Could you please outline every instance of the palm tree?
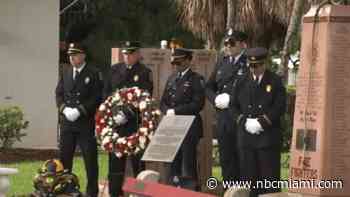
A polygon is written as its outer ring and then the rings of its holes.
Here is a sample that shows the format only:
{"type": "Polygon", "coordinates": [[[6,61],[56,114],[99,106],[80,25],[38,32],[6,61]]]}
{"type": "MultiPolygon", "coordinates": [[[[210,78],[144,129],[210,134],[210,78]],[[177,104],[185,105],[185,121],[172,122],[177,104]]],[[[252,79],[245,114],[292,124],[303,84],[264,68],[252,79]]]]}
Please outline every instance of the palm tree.
{"type": "Polygon", "coordinates": [[[175,0],[178,8],[179,18],[183,25],[192,32],[196,36],[207,41],[207,49],[215,48],[216,43],[216,39],[219,35],[223,33],[225,29],[226,15],[227,12],[226,7],[226,1],[222,0],[175,0]]]}
{"type": "Polygon", "coordinates": [[[290,16],[292,12],[293,0],[226,0],[176,0],[178,7],[180,22],[196,35],[201,38],[206,39],[209,44],[209,49],[217,46],[216,38],[224,33],[225,27],[229,25],[238,30],[246,31],[250,37],[249,42],[250,46],[259,45],[269,47],[274,43],[282,43],[285,33],[287,29],[290,16]],[[228,8],[232,11],[227,13],[228,8]]]}

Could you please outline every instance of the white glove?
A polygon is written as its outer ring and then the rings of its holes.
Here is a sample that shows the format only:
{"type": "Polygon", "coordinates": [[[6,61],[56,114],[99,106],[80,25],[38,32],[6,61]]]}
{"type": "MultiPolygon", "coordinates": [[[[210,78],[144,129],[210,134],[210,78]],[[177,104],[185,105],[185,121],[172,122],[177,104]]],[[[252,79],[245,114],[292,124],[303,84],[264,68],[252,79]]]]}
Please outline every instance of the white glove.
{"type": "Polygon", "coordinates": [[[247,131],[248,132],[252,134],[257,134],[257,135],[261,133],[263,131],[264,131],[261,125],[255,117],[255,119],[249,118],[248,117],[245,124],[245,128],[247,131]]]}
{"type": "Polygon", "coordinates": [[[71,111],[71,116],[72,120],[71,121],[73,122],[77,120],[79,118],[80,114],[79,110],[77,108],[73,108],[71,111]]]}
{"type": "Polygon", "coordinates": [[[127,121],[126,115],[121,111],[114,117],[114,121],[115,121],[117,125],[122,125],[126,123],[127,121]]]}
{"type": "Polygon", "coordinates": [[[223,94],[219,94],[215,99],[215,106],[220,109],[224,109],[228,108],[230,101],[230,95],[226,93],[221,93],[223,94]]]}
{"type": "Polygon", "coordinates": [[[254,125],[253,120],[252,118],[247,118],[245,125],[245,128],[248,133],[254,134],[255,132],[255,130],[253,126],[254,125]]]}
{"type": "Polygon", "coordinates": [[[167,116],[174,116],[175,114],[175,110],[173,109],[168,109],[166,113],[167,116]]]}
{"type": "Polygon", "coordinates": [[[71,121],[72,122],[73,122],[72,111],[73,109],[69,107],[65,107],[63,111],[62,112],[65,116],[67,120],[71,121]]]}
{"type": "Polygon", "coordinates": [[[261,125],[257,119],[256,117],[254,120],[253,118],[254,129],[255,127],[256,134],[260,134],[263,130],[264,132],[264,130],[261,125]]]}

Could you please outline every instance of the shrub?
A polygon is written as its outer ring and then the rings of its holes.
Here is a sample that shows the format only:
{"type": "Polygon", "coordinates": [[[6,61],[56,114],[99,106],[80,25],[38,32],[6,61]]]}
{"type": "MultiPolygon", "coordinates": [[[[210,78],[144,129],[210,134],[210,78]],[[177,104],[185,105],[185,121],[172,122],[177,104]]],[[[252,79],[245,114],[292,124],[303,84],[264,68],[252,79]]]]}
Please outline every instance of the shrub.
{"type": "Polygon", "coordinates": [[[6,107],[0,107],[0,148],[2,149],[6,149],[11,148],[16,141],[21,141],[22,136],[23,137],[27,135],[23,132],[23,129],[27,129],[29,122],[24,120],[24,114],[22,110],[18,107],[16,106],[8,106],[6,107]]]}

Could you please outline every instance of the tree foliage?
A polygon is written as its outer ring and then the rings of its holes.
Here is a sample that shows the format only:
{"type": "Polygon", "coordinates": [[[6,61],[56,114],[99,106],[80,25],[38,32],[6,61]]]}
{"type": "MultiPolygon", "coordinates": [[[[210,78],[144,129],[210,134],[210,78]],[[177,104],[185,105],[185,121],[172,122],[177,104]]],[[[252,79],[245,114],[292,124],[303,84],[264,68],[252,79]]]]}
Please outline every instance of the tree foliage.
{"type": "Polygon", "coordinates": [[[15,141],[21,141],[22,136],[23,137],[27,135],[23,132],[23,129],[27,129],[29,122],[24,120],[24,115],[22,111],[19,107],[13,106],[15,107],[1,107],[0,110],[0,149],[6,149],[11,148],[15,141]]]}
{"type": "MultiPolygon", "coordinates": [[[[200,39],[196,39],[190,31],[184,29],[179,22],[176,10],[176,6],[174,2],[170,0],[86,0],[79,2],[60,16],[61,41],[65,41],[69,42],[74,41],[82,42],[87,45],[90,58],[100,66],[105,67],[110,64],[110,58],[111,48],[119,46],[120,41],[131,40],[137,40],[142,42],[144,47],[151,47],[160,48],[160,40],[170,40],[173,36],[183,41],[186,47],[191,48],[202,48],[203,43],[200,39]]],[[[71,2],[71,0],[61,0],[61,9],[71,2]]]]}

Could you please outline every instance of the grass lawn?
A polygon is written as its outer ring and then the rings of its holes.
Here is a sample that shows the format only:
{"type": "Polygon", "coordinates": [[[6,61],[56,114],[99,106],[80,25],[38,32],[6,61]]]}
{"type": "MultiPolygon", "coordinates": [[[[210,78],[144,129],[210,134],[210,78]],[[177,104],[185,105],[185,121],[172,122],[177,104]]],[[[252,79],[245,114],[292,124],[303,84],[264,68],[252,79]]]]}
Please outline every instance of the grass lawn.
{"type": "MultiPolygon", "coordinates": [[[[11,177],[11,188],[8,196],[16,196],[26,194],[33,192],[33,188],[32,181],[37,171],[41,166],[44,162],[42,161],[38,162],[35,161],[31,162],[22,162],[18,163],[1,165],[3,167],[11,167],[19,169],[19,173],[11,177]]],[[[81,187],[83,191],[85,190],[86,180],[85,170],[83,161],[82,157],[75,157],[73,166],[73,170],[75,174],[79,177],[81,187]]],[[[99,180],[105,180],[107,176],[108,164],[108,155],[100,152],[99,157],[99,180]]]]}
{"type": "MultiPolygon", "coordinates": [[[[3,167],[10,167],[17,168],[20,173],[11,177],[11,188],[8,196],[16,196],[20,195],[27,194],[33,191],[32,181],[37,171],[43,163],[42,161],[38,162],[34,161],[32,162],[22,162],[18,163],[1,165],[3,167]]],[[[85,190],[86,181],[85,170],[82,158],[80,157],[75,157],[74,166],[74,173],[79,177],[81,186],[83,191],[85,190]]],[[[99,153],[99,180],[103,180],[107,179],[108,159],[108,156],[103,153],[99,153]]],[[[219,178],[217,179],[222,180],[221,173],[221,168],[218,166],[214,166],[212,172],[214,177],[219,178]]],[[[283,167],[281,169],[281,179],[285,180],[288,179],[288,169],[283,167]]],[[[282,154],[282,161],[286,161],[285,160],[288,154],[282,154]]]]}

